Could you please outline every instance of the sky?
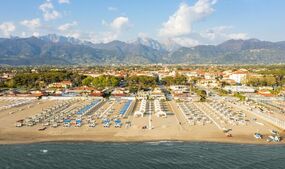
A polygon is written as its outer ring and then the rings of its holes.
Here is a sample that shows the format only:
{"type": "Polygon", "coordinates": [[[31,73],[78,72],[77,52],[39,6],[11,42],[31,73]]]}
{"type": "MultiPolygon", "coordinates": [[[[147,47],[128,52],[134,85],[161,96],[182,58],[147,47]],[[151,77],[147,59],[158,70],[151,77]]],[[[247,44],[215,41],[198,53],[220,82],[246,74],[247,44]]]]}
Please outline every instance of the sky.
{"type": "Polygon", "coordinates": [[[201,44],[218,44],[226,40],[233,39],[243,39],[256,38],[261,40],[274,41],[285,41],[285,0],[0,0],[0,37],[6,37],[17,36],[21,37],[40,36],[48,34],[57,34],[72,37],[97,43],[106,43],[114,40],[131,41],[139,37],[145,38],[147,37],[159,40],[165,42],[175,42],[183,46],[193,46],[201,44]]]}

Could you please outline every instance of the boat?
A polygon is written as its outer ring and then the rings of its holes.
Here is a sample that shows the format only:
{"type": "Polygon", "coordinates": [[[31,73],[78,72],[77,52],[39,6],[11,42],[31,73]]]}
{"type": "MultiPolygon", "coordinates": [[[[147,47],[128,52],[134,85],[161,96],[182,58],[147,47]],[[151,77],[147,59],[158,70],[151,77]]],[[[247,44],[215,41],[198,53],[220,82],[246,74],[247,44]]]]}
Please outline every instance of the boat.
{"type": "Polygon", "coordinates": [[[44,127],[39,128],[38,131],[43,131],[47,129],[48,128],[44,126],[44,127]]]}
{"type": "Polygon", "coordinates": [[[274,135],[278,135],[279,134],[278,131],[274,130],[269,131],[274,135]]]}
{"type": "Polygon", "coordinates": [[[254,137],[257,139],[262,139],[263,136],[259,133],[254,133],[254,137]]]}
{"type": "Polygon", "coordinates": [[[19,119],[16,123],[16,127],[22,127],[24,122],[24,120],[22,118],[20,121],[19,119]]]}
{"type": "Polygon", "coordinates": [[[50,124],[51,123],[47,122],[42,125],[46,126],[49,126],[50,124]]]}
{"type": "Polygon", "coordinates": [[[227,138],[228,137],[232,137],[232,134],[228,133],[226,133],[227,138]]]}
{"type": "Polygon", "coordinates": [[[274,136],[274,137],[273,141],[276,142],[280,142],[281,141],[281,137],[277,136],[274,136]]]}
{"type": "Polygon", "coordinates": [[[273,140],[273,139],[269,137],[271,136],[269,136],[266,141],[268,142],[272,142],[273,140]]]}
{"type": "Polygon", "coordinates": [[[256,124],[258,124],[264,126],[264,124],[260,122],[256,122],[256,124]]]}

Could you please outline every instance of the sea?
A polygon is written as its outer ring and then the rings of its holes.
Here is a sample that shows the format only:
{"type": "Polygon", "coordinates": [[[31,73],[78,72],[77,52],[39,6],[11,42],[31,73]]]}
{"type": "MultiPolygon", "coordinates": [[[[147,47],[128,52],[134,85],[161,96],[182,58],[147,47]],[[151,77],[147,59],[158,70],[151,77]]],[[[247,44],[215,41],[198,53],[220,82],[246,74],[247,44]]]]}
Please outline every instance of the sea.
{"type": "Polygon", "coordinates": [[[193,142],[171,142],[163,141],[161,142],[129,143],[104,143],[82,142],[58,142],[29,144],[7,145],[0,145],[0,168],[3,169],[285,169],[285,145],[258,145],[236,144],[205,143],[193,142]]]}

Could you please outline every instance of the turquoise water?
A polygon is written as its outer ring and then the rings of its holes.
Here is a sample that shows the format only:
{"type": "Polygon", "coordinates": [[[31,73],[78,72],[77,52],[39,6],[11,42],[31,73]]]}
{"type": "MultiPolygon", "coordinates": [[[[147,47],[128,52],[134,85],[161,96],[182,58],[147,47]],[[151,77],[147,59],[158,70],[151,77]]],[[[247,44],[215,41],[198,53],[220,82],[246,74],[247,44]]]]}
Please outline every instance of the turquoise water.
{"type": "Polygon", "coordinates": [[[194,169],[198,168],[205,169],[221,169],[225,168],[232,169],[238,168],[243,169],[265,169],[269,168],[276,169],[285,169],[285,145],[249,145],[227,144],[205,143],[164,142],[150,142],[148,143],[49,143],[13,145],[0,145],[0,169],[68,169],[72,168],[81,169],[106,169],[110,168],[123,169],[183,169],[194,169]]]}

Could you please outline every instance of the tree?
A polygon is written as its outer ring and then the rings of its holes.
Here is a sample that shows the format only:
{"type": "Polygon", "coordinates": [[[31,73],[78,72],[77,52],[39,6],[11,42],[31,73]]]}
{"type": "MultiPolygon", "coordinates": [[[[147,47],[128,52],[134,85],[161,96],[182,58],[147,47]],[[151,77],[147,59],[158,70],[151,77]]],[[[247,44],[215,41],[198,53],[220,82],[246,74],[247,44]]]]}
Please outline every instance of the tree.
{"type": "MultiPolygon", "coordinates": [[[[13,87],[20,88],[24,88],[29,89],[34,88],[38,89],[42,88],[46,85],[50,83],[59,82],[65,80],[74,81],[75,79],[79,79],[79,80],[83,78],[83,76],[75,73],[63,71],[47,71],[49,72],[31,73],[17,73],[11,80],[7,81],[5,85],[10,88],[15,88],[13,87]]],[[[80,85],[79,83],[76,84],[80,85]]]]}
{"type": "Polygon", "coordinates": [[[235,93],[234,96],[235,97],[239,98],[241,102],[242,101],[245,101],[246,97],[241,94],[238,92],[239,93],[235,93]]]}
{"type": "Polygon", "coordinates": [[[168,86],[173,85],[183,85],[187,84],[187,77],[182,75],[179,75],[172,77],[173,76],[169,76],[162,79],[163,84],[168,86]]]}
{"type": "Polygon", "coordinates": [[[201,102],[205,102],[206,101],[207,93],[205,90],[200,90],[198,91],[200,98],[200,100],[201,102]]]}
{"type": "Polygon", "coordinates": [[[103,88],[101,89],[108,87],[114,87],[118,86],[121,79],[117,77],[108,75],[102,75],[94,78],[90,76],[85,78],[85,79],[82,80],[82,84],[84,85],[91,86],[98,88],[103,88]]]}
{"type": "Polygon", "coordinates": [[[86,86],[90,86],[94,78],[90,76],[86,77],[86,78],[82,80],[82,84],[86,86]]]}
{"type": "Polygon", "coordinates": [[[127,78],[127,85],[132,88],[137,88],[139,90],[149,88],[154,88],[157,84],[157,79],[156,77],[148,76],[132,76],[127,78]]]}
{"type": "Polygon", "coordinates": [[[270,66],[269,70],[260,71],[259,73],[265,75],[270,75],[274,77],[276,82],[277,87],[278,86],[283,86],[281,85],[285,84],[285,80],[284,82],[285,76],[285,70],[284,66],[280,68],[276,68],[275,66],[271,67],[270,66]]]}
{"type": "Polygon", "coordinates": [[[129,87],[129,92],[134,94],[138,92],[138,88],[137,88],[133,86],[129,87]]]}
{"type": "Polygon", "coordinates": [[[261,76],[249,76],[247,79],[247,80],[246,84],[252,86],[258,87],[259,86],[271,86],[277,84],[276,82],[276,78],[275,78],[271,75],[265,75],[261,76]]]}

